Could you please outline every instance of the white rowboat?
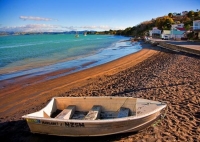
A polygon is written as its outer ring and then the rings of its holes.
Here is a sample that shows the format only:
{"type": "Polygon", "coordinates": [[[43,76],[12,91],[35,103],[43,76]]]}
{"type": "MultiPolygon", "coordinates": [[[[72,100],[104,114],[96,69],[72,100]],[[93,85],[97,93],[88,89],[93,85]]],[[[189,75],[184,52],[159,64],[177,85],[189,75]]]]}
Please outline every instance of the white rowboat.
{"type": "Polygon", "coordinates": [[[37,112],[28,114],[21,117],[25,118],[32,133],[38,133],[51,135],[68,136],[99,136],[138,131],[152,124],[155,120],[159,118],[161,114],[161,110],[168,106],[164,103],[153,101],[145,99],[126,97],[54,97],[44,108],[37,112]]]}

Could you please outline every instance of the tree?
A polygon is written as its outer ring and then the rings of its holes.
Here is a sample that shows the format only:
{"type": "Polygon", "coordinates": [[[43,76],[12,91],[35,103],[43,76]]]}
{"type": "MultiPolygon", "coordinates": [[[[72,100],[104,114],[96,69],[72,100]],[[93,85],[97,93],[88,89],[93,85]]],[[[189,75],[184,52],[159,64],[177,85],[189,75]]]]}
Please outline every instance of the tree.
{"type": "Polygon", "coordinates": [[[184,23],[189,22],[192,20],[188,17],[184,17],[183,20],[184,23]]]}
{"type": "Polygon", "coordinates": [[[109,34],[109,31],[106,31],[103,33],[108,34],[109,34]]]}
{"type": "Polygon", "coordinates": [[[187,30],[190,30],[191,27],[189,23],[185,23],[187,24],[184,24],[184,28],[187,30]]]}
{"type": "Polygon", "coordinates": [[[165,17],[160,17],[156,19],[156,26],[160,29],[164,29],[169,26],[167,25],[170,24],[174,23],[173,19],[168,16],[163,16],[165,17]]]}
{"type": "Polygon", "coordinates": [[[121,35],[123,31],[124,30],[117,30],[116,33],[116,35],[121,35]]]}
{"type": "Polygon", "coordinates": [[[184,19],[184,28],[187,30],[189,30],[191,27],[193,23],[191,19],[187,17],[185,18],[184,19]]]}
{"type": "Polygon", "coordinates": [[[125,29],[122,33],[124,35],[131,35],[131,27],[129,27],[125,29]]]}
{"type": "Polygon", "coordinates": [[[110,29],[109,32],[109,34],[113,34],[113,30],[110,29]]]}
{"type": "Polygon", "coordinates": [[[196,36],[195,35],[194,32],[191,32],[187,34],[187,38],[192,39],[196,36]]]}
{"type": "Polygon", "coordinates": [[[172,15],[174,14],[170,13],[167,15],[171,18],[174,16],[172,15]]]}
{"type": "Polygon", "coordinates": [[[189,11],[187,15],[187,16],[191,18],[192,17],[194,16],[194,11],[189,11]]]}
{"type": "Polygon", "coordinates": [[[199,12],[195,12],[194,15],[196,17],[200,17],[200,10],[199,12]]]}

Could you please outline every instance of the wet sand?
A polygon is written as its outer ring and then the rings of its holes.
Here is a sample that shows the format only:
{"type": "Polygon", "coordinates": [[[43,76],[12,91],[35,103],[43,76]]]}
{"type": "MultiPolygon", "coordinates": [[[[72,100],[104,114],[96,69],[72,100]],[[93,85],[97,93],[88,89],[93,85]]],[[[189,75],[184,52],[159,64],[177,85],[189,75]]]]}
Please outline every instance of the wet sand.
{"type": "MultiPolygon", "coordinates": [[[[54,79],[45,81],[39,81],[49,74],[30,78],[18,78],[1,82],[0,97],[0,139],[7,141],[91,141],[147,141],[153,141],[157,142],[166,141],[199,141],[200,125],[200,57],[188,54],[178,53],[162,49],[158,47],[153,47],[148,44],[142,44],[143,48],[142,50],[138,52],[119,59],[112,62],[95,67],[82,71],[54,79]],[[36,134],[31,134],[26,123],[21,117],[22,115],[34,112],[44,107],[53,96],[130,96],[161,101],[167,101],[168,107],[166,115],[164,119],[156,122],[155,124],[137,133],[131,133],[100,137],[84,138],[76,138],[52,136],[36,134]]],[[[55,72],[53,74],[57,74],[60,72],[55,72]]]]}

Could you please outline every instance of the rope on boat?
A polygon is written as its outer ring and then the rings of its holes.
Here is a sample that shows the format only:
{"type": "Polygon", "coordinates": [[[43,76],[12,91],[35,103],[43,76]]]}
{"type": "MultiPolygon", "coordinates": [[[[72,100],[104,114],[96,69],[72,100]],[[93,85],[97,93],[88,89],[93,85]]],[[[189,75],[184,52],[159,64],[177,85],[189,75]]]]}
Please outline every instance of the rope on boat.
{"type": "MultiPolygon", "coordinates": [[[[168,109],[168,104],[167,106],[163,114],[160,115],[160,119],[159,119],[152,124],[153,127],[157,126],[157,125],[163,121],[167,113],[168,109]]],[[[169,102],[165,102],[167,105],[168,103],[169,102]]]]}

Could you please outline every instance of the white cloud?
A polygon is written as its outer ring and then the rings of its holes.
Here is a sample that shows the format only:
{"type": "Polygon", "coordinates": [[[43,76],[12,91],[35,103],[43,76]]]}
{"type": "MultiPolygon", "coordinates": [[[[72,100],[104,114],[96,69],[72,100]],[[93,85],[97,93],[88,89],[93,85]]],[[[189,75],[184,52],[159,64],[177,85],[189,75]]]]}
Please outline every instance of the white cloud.
{"type": "MultiPolygon", "coordinates": [[[[40,17],[26,16],[20,16],[19,18],[23,20],[28,20],[41,21],[51,21],[55,19],[47,18],[40,17]]],[[[57,21],[57,20],[56,19],[56,21],[57,21]]]]}
{"type": "Polygon", "coordinates": [[[27,25],[20,26],[6,27],[1,27],[0,30],[1,31],[11,32],[9,31],[17,32],[43,32],[58,31],[62,31],[62,28],[60,26],[56,25],[39,24],[29,24],[27,25]]]}
{"type": "Polygon", "coordinates": [[[70,26],[62,26],[62,29],[63,27],[66,31],[66,29],[70,31],[77,30],[78,30],[78,27],[70,26]]]}
{"type": "Polygon", "coordinates": [[[42,24],[28,24],[26,25],[20,26],[4,27],[0,26],[0,31],[9,32],[61,32],[65,31],[82,30],[95,30],[99,31],[110,30],[110,29],[114,30],[125,29],[122,27],[112,27],[103,25],[101,26],[76,26],[78,27],[70,26],[62,26],[58,25],[42,24]]]}
{"type": "Polygon", "coordinates": [[[62,27],[68,30],[110,30],[111,27],[107,26],[64,26],[62,27]]]}
{"type": "Polygon", "coordinates": [[[111,27],[106,25],[103,25],[99,26],[84,26],[78,27],[82,29],[87,29],[100,30],[110,30],[110,29],[114,30],[125,29],[124,27],[111,27]]]}
{"type": "Polygon", "coordinates": [[[87,29],[93,29],[96,30],[94,29],[106,30],[110,30],[110,27],[108,26],[103,25],[101,26],[82,26],[78,28],[87,29]]]}

